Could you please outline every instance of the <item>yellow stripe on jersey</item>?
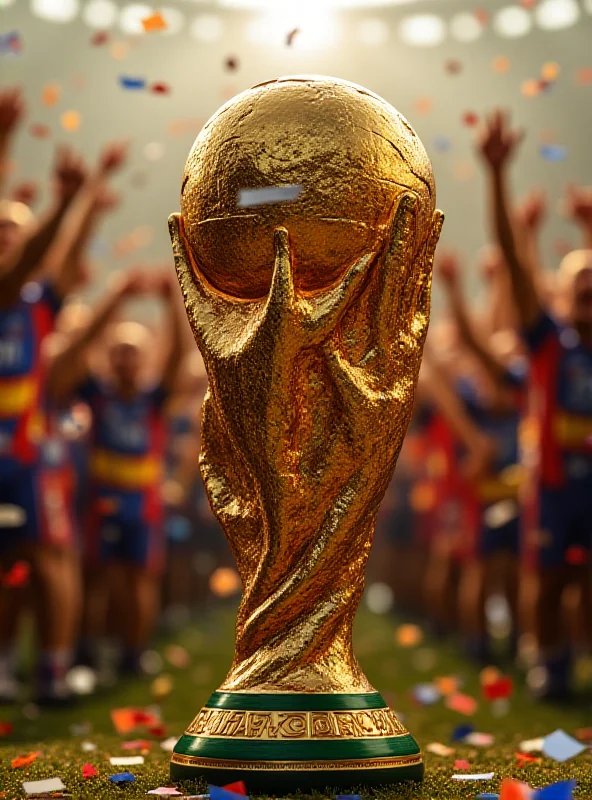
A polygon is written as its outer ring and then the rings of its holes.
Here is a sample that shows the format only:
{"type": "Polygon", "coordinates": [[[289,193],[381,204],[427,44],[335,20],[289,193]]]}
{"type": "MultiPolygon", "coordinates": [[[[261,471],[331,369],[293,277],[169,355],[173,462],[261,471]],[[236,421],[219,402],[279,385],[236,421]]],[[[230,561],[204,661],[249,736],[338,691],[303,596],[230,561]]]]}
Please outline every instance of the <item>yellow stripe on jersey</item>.
{"type": "Polygon", "coordinates": [[[556,414],[554,422],[555,432],[560,446],[565,448],[574,447],[582,447],[588,445],[592,450],[592,417],[579,415],[561,411],[556,414]]]}
{"type": "Polygon", "coordinates": [[[35,376],[28,375],[21,377],[0,379],[0,417],[10,418],[19,416],[30,410],[35,402],[37,394],[37,379],[35,376]]]}
{"type": "Polygon", "coordinates": [[[92,478],[97,481],[124,490],[136,490],[145,489],[155,485],[161,480],[162,468],[161,460],[153,455],[137,456],[121,454],[102,449],[97,449],[92,453],[90,461],[90,470],[92,478]]]}
{"type": "Polygon", "coordinates": [[[520,465],[515,464],[508,467],[503,470],[497,475],[481,480],[478,485],[478,493],[481,500],[488,503],[494,502],[506,499],[517,499],[526,474],[524,468],[520,465]]]}

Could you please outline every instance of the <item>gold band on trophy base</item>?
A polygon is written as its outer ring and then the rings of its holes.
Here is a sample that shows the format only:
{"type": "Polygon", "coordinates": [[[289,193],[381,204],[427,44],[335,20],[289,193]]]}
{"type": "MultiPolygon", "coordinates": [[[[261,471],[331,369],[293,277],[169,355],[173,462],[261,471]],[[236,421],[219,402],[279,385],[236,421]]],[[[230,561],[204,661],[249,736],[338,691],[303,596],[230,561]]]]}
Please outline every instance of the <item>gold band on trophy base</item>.
{"type": "Polygon", "coordinates": [[[229,541],[244,588],[236,624],[235,656],[226,679],[176,745],[170,766],[173,779],[203,777],[217,785],[244,778],[248,791],[291,792],[315,788],[386,784],[423,777],[420,749],[367,680],[352,651],[352,623],[363,592],[365,568],[373,536],[376,512],[391,477],[410,418],[429,319],[432,263],[443,217],[435,208],[435,185],[429,157],[409,123],[387,102],[362,87],[332,78],[297,76],[268,81],[233,98],[205,124],[189,155],[181,190],[181,212],[169,218],[176,267],[188,316],[207,371],[209,386],[203,405],[200,466],[210,504],[229,541]],[[281,188],[292,187],[290,203],[268,199],[281,188]],[[260,189],[267,199],[245,208],[245,189],[252,199],[260,189]]]}

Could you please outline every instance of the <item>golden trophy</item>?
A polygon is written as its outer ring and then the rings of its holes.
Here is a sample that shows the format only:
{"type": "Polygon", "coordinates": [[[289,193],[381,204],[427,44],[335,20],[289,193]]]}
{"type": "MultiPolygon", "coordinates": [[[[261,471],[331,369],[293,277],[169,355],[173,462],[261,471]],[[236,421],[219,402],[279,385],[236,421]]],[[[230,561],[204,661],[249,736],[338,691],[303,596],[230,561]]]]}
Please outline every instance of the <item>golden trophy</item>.
{"type": "Polygon", "coordinates": [[[254,87],[229,101],[204,125],[189,155],[182,184],[181,213],[169,218],[175,261],[189,319],[206,366],[209,386],[203,407],[200,465],[209,501],[229,541],[244,587],[237,618],[235,656],[227,677],[176,744],[170,771],[175,780],[203,778],[217,786],[243,778],[249,791],[278,793],[315,788],[386,784],[423,777],[423,762],[419,747],[362,672],[352,650],[352,622],[361,597],[377,511],[395,465],[410,418],[429,316],[432,262],[444,217],[435,208],[435,186],[429,158],[410,124],[384,100],[361,87],[334,78],[300,76],[277,79],[254,87]],[[297,186],[293,201],[240,204],[242,191],[297,186]]]}

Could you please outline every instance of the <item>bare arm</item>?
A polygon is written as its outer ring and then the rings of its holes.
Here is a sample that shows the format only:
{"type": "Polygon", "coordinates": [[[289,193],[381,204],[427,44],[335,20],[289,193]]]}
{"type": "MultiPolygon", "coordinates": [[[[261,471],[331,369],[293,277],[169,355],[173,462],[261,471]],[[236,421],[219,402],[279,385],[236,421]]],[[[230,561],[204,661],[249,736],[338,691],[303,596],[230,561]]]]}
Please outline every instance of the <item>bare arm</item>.
{"type": "Polygon", "coordinates": [[[184,352],[185,313],[175,294],[177,283],[172,269],[160,278],[160,291],[167,305],[166,313],[168,318],[166,324],[170,338],[169,351],[163,368],[162,383],[168,393],[172,393],[175,389],[184,352]]]}
{"type": "Polygon", "coordinates": [[[510,212],[511,203],[508,182],[508,162],[522,139],[522,133],[510,130],[508,117],[502,111],[496,111],[489,117],[481,134],[479,144],[479,151],[486,165],[490,193],[491,215],[495,238],[501,249],[509,271],[513,293],[521,324],[527,328],[532,327],[543,312],[534,280],[527,260],[521,251],[513,227],[510,212]]]}
{"type": "Polygon", "coordinates": [[[0,91],[0,195],[4,193],[5,185],[9,170],[9,158],[13,137],[16,129],[24,114],[24,105],[22,95],[19,88],[14,88],[0,91]]]}
{"type": "Polygon", "coordinates": [[[84,168],[82,162],[66,148],[60,148],[57,153],[54,170],[57,192],[54,204],[39,226],[30,234],[19,251],[8,256],[8,261],[0,265],[0,296],[3,302],[10,304],[17,298],[21,288],[44,260],[57,234],[64,217],[84,179],[84,168]]]}
{"type": "Polygon", "coordinates": [[[97,306],[87,325],[75,335],[61,351],[53,359],[48,370],[47,385],[48,393],[53,400],[60,403],[71,397],[75,390],[85,379],[87,372],[86,357],[89,347],[110,323],[125,299],[142,291],[144,281],[138,272],[127,273],[97,306]]]}
{"type": "Polygon", "coordinates": [[[501,383],[505,376],[505,369],[491,351],[477,334],[471,321],[465,303],[459,278],[459,263],[454,251],[444,251],[440,256],[437,262],[436,269],[437,274],[441,279],[448,297],[449,304],[462,341],[490,376],[495,383],[501,383]]]}
{"type": "Polygon", "coordinates": [[[582,235],[582,246],[586,249],[592,249],[592,188],[581,187],[574,185],[569,185],[567,189],[565,204],[568,217],[580,228],[582,235]]]}

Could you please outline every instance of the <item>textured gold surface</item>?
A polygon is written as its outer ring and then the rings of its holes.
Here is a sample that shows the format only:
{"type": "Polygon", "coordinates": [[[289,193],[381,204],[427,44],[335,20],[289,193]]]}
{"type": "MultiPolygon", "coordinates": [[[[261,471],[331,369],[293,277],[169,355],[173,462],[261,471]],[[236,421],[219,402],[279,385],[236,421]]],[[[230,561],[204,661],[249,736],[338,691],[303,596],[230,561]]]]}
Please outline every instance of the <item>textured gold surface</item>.
{"type": "Polygon", "coordinates": [[[203,708],[185,733],[190,735],[268,740],[295,739],[324,739],[389,737],[408,734],[406,730],[397,718],[394,712],[388,708],[382,709],[347,711],[283,712],[267,712],[243,711],[203,708]]]}
{"type": "Polygon", "coordinates": [[[238,96],[213,117],[195,144],[187,164],[181,214],[169,219],[176,265],[188,315],[208,373],[209,387],[203,407],[201,469],[210,503],[229,540],[244,587],[237,622],[235,658],[221,690],[255,692],[368,692],[372,689],[352,653],[352,621],[364,587],[364,569],[372,539],[376,512],[390,479],[410,417],[429,315],[432,262],[443,218],[434,208],[433,176],[425,151],[407,122],[383,100],[356,86],[328,78],[281,79],[238,96]],[[304,184],[305,190],[297,203],[266,207],[242,225],[237,222],[236,196],[239,189],[267,185],[271,182],[304,184]],[[322,218],[341,216],[338,228],[325,228],[322,218]],[[208,223],[214,213],[222,219],[220,226],[208,223]]]}
{"type": "Polygon", "coordinates": [[[223,769],[232,769],[252,771],[315,771],[366,770],[405,767],[421,764],[422,760],[421,753],[408,756],[397,756],[380,758],[340,760],[278,761],[267,760],[263,761],[243,761],[227,759],[217,759],[183,755],[174,752],[170,760],[177,764],[202,768],[223,769]]]}

